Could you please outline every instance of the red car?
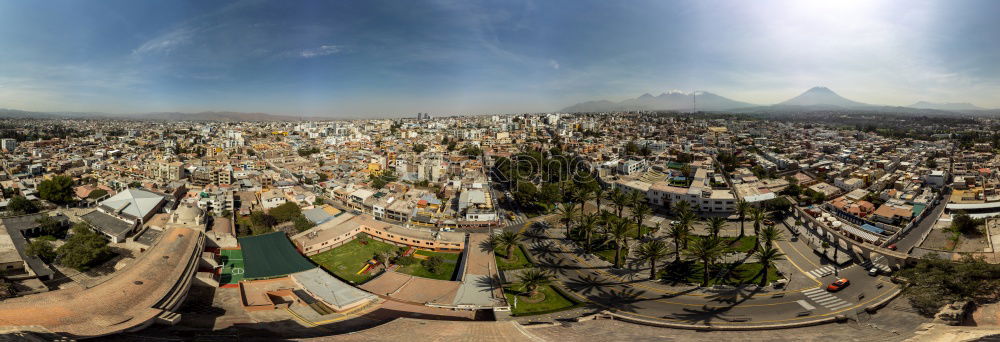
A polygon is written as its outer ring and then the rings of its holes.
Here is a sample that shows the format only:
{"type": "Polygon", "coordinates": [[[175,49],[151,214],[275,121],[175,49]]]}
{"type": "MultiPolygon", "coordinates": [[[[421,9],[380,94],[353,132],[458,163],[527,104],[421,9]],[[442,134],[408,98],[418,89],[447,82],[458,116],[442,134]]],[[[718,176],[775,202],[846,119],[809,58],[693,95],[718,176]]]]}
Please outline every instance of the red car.
{"type": "Polygon", "coordinates": [[[832,292],[837,292],[850,285],[850,283],[848,279],[844,278],[841,278],[827,286],[827,291],[832,292]]]}

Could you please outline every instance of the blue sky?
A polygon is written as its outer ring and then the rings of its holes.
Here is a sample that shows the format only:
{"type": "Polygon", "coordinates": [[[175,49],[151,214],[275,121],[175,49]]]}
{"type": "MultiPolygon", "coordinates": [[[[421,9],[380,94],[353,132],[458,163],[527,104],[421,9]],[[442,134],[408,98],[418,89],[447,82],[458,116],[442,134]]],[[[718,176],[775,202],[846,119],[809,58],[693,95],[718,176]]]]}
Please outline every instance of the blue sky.
{"type": "Polygon", "coordinates": [[[826,86],[851,99],[869,103],[905,105],[922,100],[937,102],[971,102],[984,107],[1000,108],[1000,40],[995,39],[1000,30],[1000,2],[992,1],[567,1],[238,1],[102,1],[0,1],[0,107],[30,110],[127,112],[224,110],[336,117],[408,116],[421,111],[440,115],[554,111],[576,102],[598,99],[619,100],[649,92],[707,90],[738,100],[762,104],[778,103],[816,85],[826,86]]]}

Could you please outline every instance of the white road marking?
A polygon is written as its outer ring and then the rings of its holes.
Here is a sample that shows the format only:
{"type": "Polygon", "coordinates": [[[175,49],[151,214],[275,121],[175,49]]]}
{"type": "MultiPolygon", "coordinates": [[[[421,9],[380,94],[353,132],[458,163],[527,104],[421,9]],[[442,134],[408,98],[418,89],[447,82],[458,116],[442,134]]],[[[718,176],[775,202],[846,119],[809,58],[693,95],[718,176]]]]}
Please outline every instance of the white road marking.
{"type": "Polygon", "coordinates": [[[803,300],[797,300],[796,302],[806,310],[811,310],[815,309],[815,307],[809,304],[807,301],[803,300]]]}

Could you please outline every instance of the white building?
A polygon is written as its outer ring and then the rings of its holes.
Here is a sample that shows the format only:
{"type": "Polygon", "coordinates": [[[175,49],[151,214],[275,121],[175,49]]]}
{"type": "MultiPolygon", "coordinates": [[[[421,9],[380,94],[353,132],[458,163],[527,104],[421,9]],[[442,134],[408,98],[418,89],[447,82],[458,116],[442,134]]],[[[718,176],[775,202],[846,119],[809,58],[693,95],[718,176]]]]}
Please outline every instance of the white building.
{"type": "Polygon", "coordinates": [[[17,143],[15,139],[7,138],[3,138],[5,139],[0,139],[0,149],[1,149],[6,152],[13,152],[17,145],[17,143]]]}

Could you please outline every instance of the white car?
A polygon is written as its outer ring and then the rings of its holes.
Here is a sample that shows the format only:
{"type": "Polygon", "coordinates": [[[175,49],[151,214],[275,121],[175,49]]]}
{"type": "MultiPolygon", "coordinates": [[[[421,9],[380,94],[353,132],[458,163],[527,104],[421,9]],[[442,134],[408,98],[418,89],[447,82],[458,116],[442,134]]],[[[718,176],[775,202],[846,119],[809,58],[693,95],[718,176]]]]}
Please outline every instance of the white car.
{"type": "Polygon", "coordinates": [[[868,270],[868,275],[871,276],[877,276],[879,273],[879,269],[876,267],[872,267],[872,268],[868,270]]]}

